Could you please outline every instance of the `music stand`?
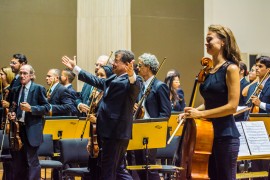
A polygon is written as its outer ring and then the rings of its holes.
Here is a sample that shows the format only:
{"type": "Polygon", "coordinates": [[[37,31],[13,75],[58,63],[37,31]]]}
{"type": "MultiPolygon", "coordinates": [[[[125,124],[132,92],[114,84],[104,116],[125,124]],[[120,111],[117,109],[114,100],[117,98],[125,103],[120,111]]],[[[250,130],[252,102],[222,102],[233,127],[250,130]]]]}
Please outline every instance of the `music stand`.
{"type": "MultiPolygon", "coordinates": [[[[173,133],[178,125],[178,118],[179,114],[183,112],[182,110],[182,112],[178,111],[174,111],[170,113],[172,114],[171,115],[168,121],[169,136],[170,135],[171,137],[173,133]]],[[[176,133],[175,136],[181,136],[182,134],[183,128],[183,124],[176,133]]]]}
{"type": "Polygon", "coordinates": [[[140,165],[136,166],[136,168],[130,166],[126,167],[129,169],[136,170],[140,170],[144,169],[146,170],[147,180],[148,178],[148,173],[149,169],[154,169],[160,167],[157,165],[149,165],[148,156],[148,150],[152,148],[162,148],[166,147],[167,133],[168,118],[151,118],[149,119],[138,119],[133,121],[132,139],[129,142],[129,144],[127,150],[135,150],[144,149],[145,151],[146,164],[144,165],[140,165]]]}
{"type": "Polygon", "coordinates": [[[75,134],[79,121],[78,117],[76,116],[45,116],[44,119],[45,122],[44,123],[43,134],[52,134],[53,136],[53,140],[58,140],[64,138],[76,138],[75,134]]]}

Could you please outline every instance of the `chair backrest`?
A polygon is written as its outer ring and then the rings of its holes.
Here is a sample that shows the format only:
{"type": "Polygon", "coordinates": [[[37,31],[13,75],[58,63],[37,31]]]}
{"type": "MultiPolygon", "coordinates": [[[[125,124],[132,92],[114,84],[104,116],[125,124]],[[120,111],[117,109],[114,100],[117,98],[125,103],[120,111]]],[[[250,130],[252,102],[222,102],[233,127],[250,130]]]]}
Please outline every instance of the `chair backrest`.
{"type": "Polygon", "coordinates": [[[3,131],[4,130],[0,130],[0,147],[2,145],[2,141],[3,137],[4,137],[3,147],[3,149],[9,149],[9,138],[7,134],[4,135],[6,136],[4,136],[3,131]]]}
{"type": "Polygon", "coordinates": [[[159,159],[173,159],[175,153],[180,142],[180,138],[181,138],[180,136],[176,136],[172,139],[171,143],[164,148],[159,148],[157,149],[157,153],[156,157],[159,159]]]}
{"type": "Polygon", "coordinates": [[[39,156],[47,156],[52,157],[54,153],[53,142],[53,138],[52,134],[43,134],[43,141],[41,145],[39,146],[38,153],[39,156]]]}
{"type": "Polygon", "coordinates": [[[81,141],[80,137],[75,139],[60,139],[59,141],[60,147],[61,161],[63,164],[76,163],[80,164],[83,163],[87,163],[89,155],[86,148],[88,140],[85,138],[84,137],[81,141]]]}

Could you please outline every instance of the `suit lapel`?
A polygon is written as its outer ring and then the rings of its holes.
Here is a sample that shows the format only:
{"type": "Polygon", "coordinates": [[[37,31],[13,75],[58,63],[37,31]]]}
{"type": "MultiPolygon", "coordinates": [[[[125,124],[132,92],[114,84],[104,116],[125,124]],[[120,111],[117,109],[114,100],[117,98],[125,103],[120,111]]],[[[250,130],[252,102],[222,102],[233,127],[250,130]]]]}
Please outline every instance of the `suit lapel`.
{"type": "Polygon", "coordinates": [[[33,92],[35,88],[33,87],[35,87],[34,82],[32,82],[28,92],[27,100],[28,104],[31,100],[32,99],[34,98],[32,97],[34,93],[33,92]]]}
{"type": "Polygon", "coordinates": [[[60,85],[59,82],[56,87],[54,89],[50,96],[50,98],[51,100],[56,93],[60,85]]]}
{"type": "Polygon", "coordinates": [[[264,93],[265,95],[268,90],[270,85],[270,79],[269,77],[265,84],[261,94],[261,97],[265,96],[264,95],[264,93]]]}

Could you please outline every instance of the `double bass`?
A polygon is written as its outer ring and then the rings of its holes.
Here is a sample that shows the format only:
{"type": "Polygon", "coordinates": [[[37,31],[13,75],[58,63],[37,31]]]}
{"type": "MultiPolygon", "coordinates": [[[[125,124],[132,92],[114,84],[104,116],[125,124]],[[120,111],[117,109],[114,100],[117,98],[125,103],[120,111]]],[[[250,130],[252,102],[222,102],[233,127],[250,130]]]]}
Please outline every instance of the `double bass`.
{"type": "MultiPolygon", "coordinates": [[[[180,174],[177,174],[177,179],[181,180],[198,179],[209,179],[208,174],[208,165],[209,157],[212,151],[212,148],[214,136],[213,124],[209,121],[200,119],[186,118],[188,119],[181,119],[181,123],[184,122],[184,126],[181,139],[177,151],[176,158],[173,159],[175,165],[183,168],[184,170],[181,171],[180,174]]],[[[205,77],[209,72],[212,67],[212,59],[203,57],[201,61],[202,66],[204,67],[199,73],[195,81],[189,106],[192,107],[194,106],[194,99],[199,83],[204,83],[205,77]]],[[[181,126],[180,122],[179,124],[175,131],[181,126]]]]}

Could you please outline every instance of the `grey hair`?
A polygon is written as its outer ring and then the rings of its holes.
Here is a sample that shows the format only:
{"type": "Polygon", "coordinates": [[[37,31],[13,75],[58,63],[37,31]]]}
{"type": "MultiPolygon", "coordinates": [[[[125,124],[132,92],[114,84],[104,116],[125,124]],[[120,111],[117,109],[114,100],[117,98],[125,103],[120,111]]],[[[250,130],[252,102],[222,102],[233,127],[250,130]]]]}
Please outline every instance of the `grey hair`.
{"type": "Polygon", "coordinates": [[[155,55],[149,53],[145,53],[141,55],[141,57],[140,55],[138,59],[142,61],[142,62],[145,66],[149,66],[150,68],[150,69],[154,75],[157,73],[159,66],[159,62],[155,55]]]}
{"type": "Polygon", "coordinates": [[[31,80],[34,81],[36,79],[35,72],[34,68],[30,65],[28,64],[26,64],[22,66],[27,67],[29,68],[29,72],[31,76],[32,74],[31,80]]]}
{"type": "Polygon", "coordinates": [[[61,71],[58,69],[51,69],[49,70],[53,70],[53,74],[59,78],[60,78],[61,75],[61,71]]]}

